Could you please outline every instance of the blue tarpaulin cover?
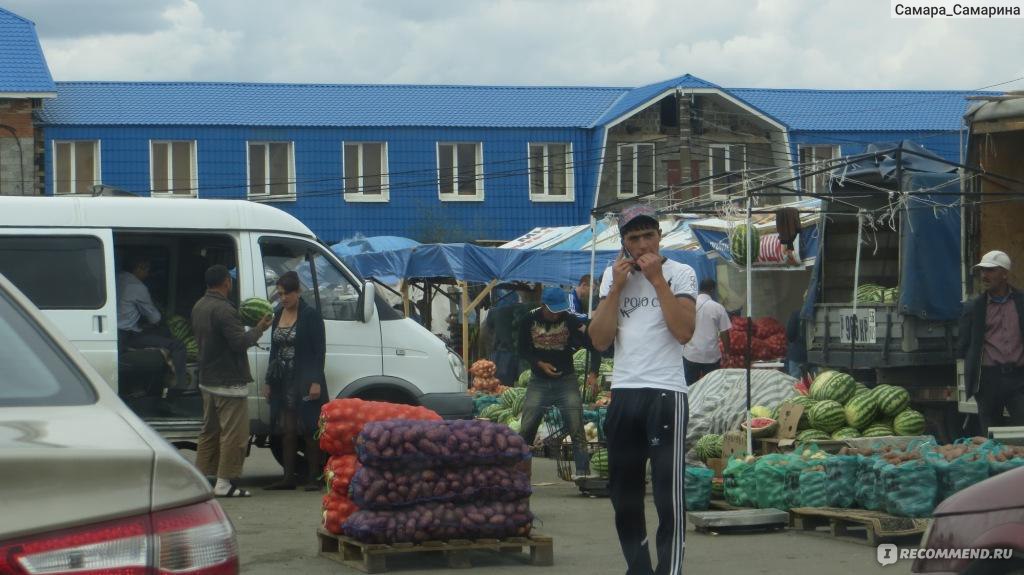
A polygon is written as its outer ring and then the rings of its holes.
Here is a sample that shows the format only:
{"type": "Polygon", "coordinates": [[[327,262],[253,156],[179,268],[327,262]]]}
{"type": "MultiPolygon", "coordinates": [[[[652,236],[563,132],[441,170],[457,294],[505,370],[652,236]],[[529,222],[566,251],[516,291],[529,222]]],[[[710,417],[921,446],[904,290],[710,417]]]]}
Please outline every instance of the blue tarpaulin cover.
{"type": "MultiPolygon", "coordinates": [[[[590,272],[591,251],[566,250],[527,250],[482,247],[466,244],[437,244],[386,252],[357,254],[342,257],[344,261],[362,276],[377,278],[388,276],[404,278],[451,278],[477,283],[486,283],[495,279],[501,282],[536,282],[552,285],[575,285],[581,276],[590,272]]],[[[693,267],[699,279],[716,277],[714,266],[702,251],[661,250],[662,255],[693,267]]],[[[619,250],[601,250],[596,253],[595,273],[598,277],[619,254],[619,250]]]]}
{"type": "MultiPolygon", "coordinates": [[[[960,192],[959,177],[953,167],[913,142],[904,141],[897,144],[869,145],[868,152],[890,151],[850,165],[842,175],[868,184],[881,186],[896,191],[897,166],[895,148],[901,146],[902,190],[909,198],[902,207],[900,235],[900,257],[901,263],[898,308],[901,313],[927,319],[945,321],[957,319],[961,313],[960,258],[960,215],[957,195],[941,195],[960,192]]],[[[811,277],[808,295],[801,313],[804,318],[812,318],[821,280],[821,266],[816,263],[811,277]]],[[[833,179],[832,194],[841,195],[844,191],[839,179],[833,179]]],[[[840,179],[841,168],[832,175],[840,179]]],[[[848,193],[857,194],[857,188],[852,187],[848,193]]]]}

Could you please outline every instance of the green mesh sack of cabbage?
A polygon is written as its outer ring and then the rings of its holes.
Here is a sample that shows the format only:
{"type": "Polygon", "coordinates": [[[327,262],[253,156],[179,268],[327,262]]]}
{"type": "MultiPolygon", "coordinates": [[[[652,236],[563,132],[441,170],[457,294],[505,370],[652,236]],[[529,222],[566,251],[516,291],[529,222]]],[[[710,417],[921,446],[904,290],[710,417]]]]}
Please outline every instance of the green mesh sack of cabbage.
{"type": "Polygon", "coordinates": [[[684,475],[685,509],[689,511],[709,509],[712,489],[712,482],[714,474],[713,470],[706,468],[690,466],[686,466],[684,475]]]}
{"type": "Polygon", "coordinates": [[[907,517],[927,517],[931,515],[937,502],[938,482],[935,468],[925,459],[913,459],[896,464],[883,462],[880,472],[881,488],[884,510],[892,515],[907,517]]]}
{"type": "Polygon", "coordinates": [[[824,463],[825,470],[828,480],[826,487],[826,493],[827,505],[831,507],[846,508],[852,507],[856,500],[858,471],[860,464],[860,456],[854,455],[837,455],[828,458],[824,463]]]}
{"type": "Polygon", "coordinates": [[[801,507],[824,507],[828,506],[827,488],[828,480],[827,474],[823,465],[819,464],[805,468],[800,474],[799,483],[799,488],[801,507]]]}
{"type": "Polygon", "coordinates": [[[768,508],[787,509],[786,500],[786,475],[791,456],[780,454],[770,454],[759,458],[755,466],[755,472],[757,503],[757,508],[768,508]]]}
{"type": "Polygon", "coordinates": [[[731,505],[741,507],[751,507],[756,505],[757,499],[757,492],[755,470],[755,464],[746,462],[741,458],[733,457],[728,463],[723,473],[723,490],[726,501],[731,505]]]}

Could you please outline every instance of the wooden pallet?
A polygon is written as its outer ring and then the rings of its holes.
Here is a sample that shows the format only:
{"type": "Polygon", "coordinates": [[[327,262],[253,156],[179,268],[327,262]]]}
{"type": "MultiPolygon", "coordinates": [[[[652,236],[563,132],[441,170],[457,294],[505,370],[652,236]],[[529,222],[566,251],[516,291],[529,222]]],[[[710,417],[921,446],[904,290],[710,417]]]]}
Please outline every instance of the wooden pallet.
{"type": "Polygon", "coordinates": [[[867,510],[831,508],[795,508],[790,510],[790,527],[802,531],[816,531],[821,527],[829,527],[829,536],[872,546],[885,542],[912,540],[920,540],[928,525],[929,520],[898,517],[881,512],[867,510]]]}
{"type": "Polygon", "coordinates": [[[320,528],[317,533],[319,548],[319,555],[336,561],[366,573],[382,573],[387,571],[387,558],[398,555],[424,553],[440,553],[444,555],[450,568],[467,568],[472,567],[469,556],[472,551],[487,551],[505,553],[524,553],[524,548],[529,550],[529,565],[550,566],[554,563],[552,538],[537,534],[526,537],[499,539],[432,541],[419,544],[406,543],[392,544],[371,544],[363,543],[342,535],[337,535],[320,528]]]}

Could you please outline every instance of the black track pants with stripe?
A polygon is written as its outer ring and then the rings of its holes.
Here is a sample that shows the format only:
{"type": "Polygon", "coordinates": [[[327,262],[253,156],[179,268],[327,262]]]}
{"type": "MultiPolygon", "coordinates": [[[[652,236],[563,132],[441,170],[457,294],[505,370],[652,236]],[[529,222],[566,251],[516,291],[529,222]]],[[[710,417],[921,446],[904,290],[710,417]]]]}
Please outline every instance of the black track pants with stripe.
{"type": "Polygon", "coordinates": [[[681,575],[685,541],[684,486],[684,455],[688,408],[687,394],[652,388],[634,389],[615,388],[604,426],[608,442],[608,464],[610,497],[615,513],[615,524],[627,565],[627,575],[681,575]],[[647,536],[644,507],[646,464],[649,458],[651,465],[654,500],[660,523],[655,538],[657,557],[657,569],[652,568],[647,536]]]}

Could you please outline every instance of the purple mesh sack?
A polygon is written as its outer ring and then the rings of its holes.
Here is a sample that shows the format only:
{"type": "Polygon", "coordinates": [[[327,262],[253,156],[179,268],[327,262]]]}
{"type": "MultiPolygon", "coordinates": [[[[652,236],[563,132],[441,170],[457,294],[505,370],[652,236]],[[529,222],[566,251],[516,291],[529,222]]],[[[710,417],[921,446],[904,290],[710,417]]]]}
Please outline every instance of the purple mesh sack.
{"type": "Polygon", "coordinates": [[[503,503],[497,502],[478,504],[430,503],[389,511],[360,510],[350,516],[343,526],[345,534],[361,542],[380,544],[403,543],[419,543],[436,540],[493,538],[497,539],[529,535],[533,519],[527,499],[516,502],[503,503]]]}
{"type": "Polygon", "coordinates": [[[366,424],[356,440],[356,448],[359,459],[364,465],[382,469],[399,469],[404,470],[443,467],[458,467],[480,465],[513,465],[530,458],[530,450],[521,437],[506,426],[481,420],[429,421],[399,420],[388,420],[366,424]]]}
{"type": "Polygon", "coordinates": [[[412,470],[407,472],[384,470],[363,466],[352,479],[349,496],[361,509],[384,510],[430,502],[444,502],[465,503],[489,501],[502,502],[512,502],[529,497],[532,491],[529,479],[526,474],[508,467],[488,466],[474,466],[461,468],[412,470]]]}

